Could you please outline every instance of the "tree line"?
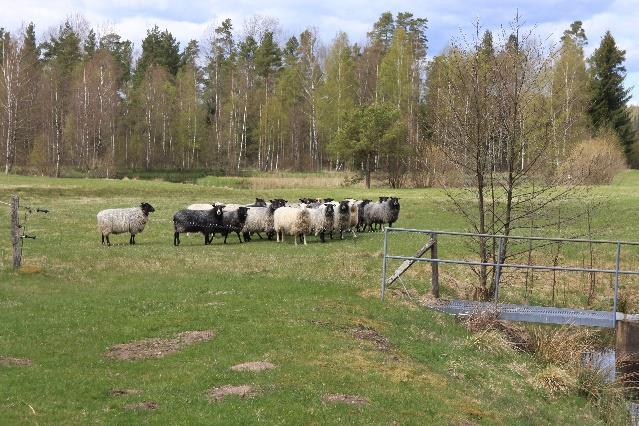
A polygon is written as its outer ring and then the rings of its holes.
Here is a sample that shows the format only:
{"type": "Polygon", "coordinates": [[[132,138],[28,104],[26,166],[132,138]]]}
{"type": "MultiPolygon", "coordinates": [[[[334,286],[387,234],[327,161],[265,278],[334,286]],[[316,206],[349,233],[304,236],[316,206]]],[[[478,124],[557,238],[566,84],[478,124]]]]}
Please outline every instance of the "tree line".
{"type": "MultiPolygon", "coordinates": [[[[383,13],[372,26],[364,44],[352,43],[343,31],[325,46],[312,27],[283,41],[276,19],[257,17],[248,20],[239,32],[229,18],[213,29],[207,42],[189,41],[183,49],[171,33],[156,26],[147,30],[138,59],[134,57],[133,43],[114,32],[99,34],[84,21],[68,19],[38,43],[33,23],[15,34],[0,28],[0,146],[5,172],[38,173],[59,176],[72,169],[103,177],[125,169],[205,169],[215,173],[236,174],[248,169],[264,171],[289,170],[303,171],[354,170],[370,185],[371,173],[379,173],[392,187],[433,184],[442,175],[442,159],[468,157],[470,139],[466,132],[460,132],[460,112],[489,106],[469,104],[460,109],[450,85],[455,73],[467,73],[467,83],[488,92],[508,89],[500,76],[487,70],[525,70],[528,56],[519,54],[521,39],[514,34],[504,34],[505,43],[495,43],[490,30],[478,35],[475,49],[466,50],[452,43],[442,54],[427,58],[427,20],[407,12],[383,13]],[[512,67],[500,67],[506,57],[512,67]]],[[[609,31],[590,58],[583,56],[587,38],[581,22],[575,21],[565,32],[558,47],[536,53],[549,65],[537,76],[529,95],[539,105],[521,120],[540,121],[544,134],[532,134],[516,160],[524,168],[541,142],[550,140],[551,152],[542,159],[545,168],[559,168],[577,142],[606,131],[614,133],[630,162],[634,163],[635,134],[628,105],[629,91],[623,87],[625,52],[619,49],[609,31]]],[[[509,140],[485,131],[481,149],[490,153],[493,168],[505,167],[509,140]]],[[[491,112],[497,118],[500,106],[496,104],[491,112]]]]}

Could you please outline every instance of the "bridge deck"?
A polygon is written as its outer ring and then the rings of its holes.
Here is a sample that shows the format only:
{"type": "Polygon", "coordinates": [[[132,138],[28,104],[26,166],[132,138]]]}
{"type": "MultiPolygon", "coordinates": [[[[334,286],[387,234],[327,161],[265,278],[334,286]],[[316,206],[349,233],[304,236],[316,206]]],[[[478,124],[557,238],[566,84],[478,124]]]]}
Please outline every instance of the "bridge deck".
{"type": "Polygon", "coordinates": [[[514,321],[531,322],[549,324],[568,324],[582,326],[609,328],[615,328],[615,321],[625,319],[636,320],[637,315],[627,315],[620,312],[613,316],[613,311],[600,311],[538,306],[503,304],[496,304],[492,302],[479,302],[459,300],[442,301],[428,303],[426,307],[443,312],[458,315],[466,315],[486,311],[493,311],[497,313],[499,319],[514,321]]]}

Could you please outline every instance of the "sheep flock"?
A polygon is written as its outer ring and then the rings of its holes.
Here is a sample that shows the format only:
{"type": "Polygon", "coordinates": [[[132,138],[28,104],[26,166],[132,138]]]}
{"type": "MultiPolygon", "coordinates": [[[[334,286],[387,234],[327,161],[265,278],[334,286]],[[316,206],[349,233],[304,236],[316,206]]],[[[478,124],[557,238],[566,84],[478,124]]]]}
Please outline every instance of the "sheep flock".
{"type": "MultiPolygon", "coordinates": [[[[292,236],[295,244],[307,244],[307,236],[314,236],[322,243],[326,242],[326,237],[343,239],[350,234],[354,239],[358,232],[371,232],[387,226],[391,227],[399,219],[400,205],[398,197],[379,197],[379,201],[350,199],[336,201],[331,198],[300,198],[298,203],[279,198],[267,201],[258,197],[252,204],[235,204],[218,202],[193,204],[176,212],[173,217],[174,245],[180,245],[180,233],[201,233],[204,237],[204,245],[210,245],[217,234],[224,237],[223,243],[226,244],[229,235],[235,234],[240,243],[249,242],[256,237],[284,243],[287,236],[292,236]]],[[[135,245],[135,235],[142,232],[149,218],[149,213],[156,211],[149,203],[142,203],[139,207],[102,210],[97,215],[98,229],[102,237],[102,244],[110,245],[109,234],[127,233],[131,235],[129,243],[135,245]]]]}

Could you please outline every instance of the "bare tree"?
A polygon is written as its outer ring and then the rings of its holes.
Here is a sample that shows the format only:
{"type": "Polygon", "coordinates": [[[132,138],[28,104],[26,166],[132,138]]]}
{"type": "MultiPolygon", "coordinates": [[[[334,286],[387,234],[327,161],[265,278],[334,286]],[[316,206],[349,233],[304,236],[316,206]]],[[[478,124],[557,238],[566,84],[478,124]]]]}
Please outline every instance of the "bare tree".
{"type": "MultiPolygon", "coordinates": [[[[530,32],[524,32],[518,16],[508,28],[503,28],[499,44],[495,47],[487,46],[481,36],[481,26],[477,23],[471,36],[462,35],[459,42],[454,43],[441,73],[445,83],[437,99],[437,108],[434,114],[439,125],[433,127],[434,136],[440,148],[469,177],[472,200],[462,191],[446,191],[457,209],[468,221],[476,233],[509,236],[513,231],[550,225],[553,215],[546,215],[552,205],[567,197],[571,190],[569,186],[563,186],[548,167],[553,158],[548,110],[550,77],[553,54],[530,32]]],[[[502,263],[509,257],[517,254],[518,248],[511,248],[507,237],[500,243],[499,238],[479,237],[476,242],[480,261],[484,263],[502,263]]],[[[475,271],[479,279],[474,296],[485,301],[495,296],[494,269],[487,266],[480,266],[475,271]]]]}

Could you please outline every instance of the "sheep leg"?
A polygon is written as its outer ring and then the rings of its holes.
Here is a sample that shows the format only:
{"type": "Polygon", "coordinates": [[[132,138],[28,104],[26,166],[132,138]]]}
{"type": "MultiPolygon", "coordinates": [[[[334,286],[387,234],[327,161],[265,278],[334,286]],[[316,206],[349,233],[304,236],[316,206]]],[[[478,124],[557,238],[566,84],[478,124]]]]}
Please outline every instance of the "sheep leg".
{"type": "Polygon", "coordinates": [[[293,233],[294,239],[294,243],[296,247],[298,243],[297,242],[298,236],[294,234],[293,233]]]}
{"type": "Polygon", "coordinates": [[[323,243],[325,243],[325,234],[324,232],[320,232],[319,237],[320,235],[320,241],[323,243]]]}
{"type": "Polygon", "coordinates": [[[352,232],[353,236],[353,238],[357,238],[357,236],[354,230],[354,229],[351,228],[350,231],[352,232]]]}
{"type": "Polygon", "coordinates": [[[174,232],[174,246],[179,246],[180,242],[179,236],[179,232],[175,231],[177,232],[174,232]]]}
{"type": "Polygon", "coordinates": [[[109,235],[106,236],[107,246],[111,246],[110,240],[109,239],[109,235]]]}
{"type": "Polygon", "coordinates": [[[224,244],[228,243],[227,242],[228,232],[224,234],[224,244]]]}
{"type": "Polygon", "coordinates": [[[305,234],[302,234],[303,242],[304,245],[307,245],[306,236],[305,234]]]}
{"type": "Polygon", "coordinates": [[[251,241],[250,234],[249,232],[244,232],[243,235],[244,238],[244,242],[249,242],[251,241]]]}
{"type": "Polygon", "coordinates": [[[135,243],[134,237],[135,238],[134,234],[131,234],[129,243],[130,245],[134,245],[135,243]]]}
{"type": "Polygon", "coordinates": [[[104,245],[105,243],[105,239],[104,235],[101,235],[101,244],[104,245]]]}
{"type": "Polygon", "coordinates": [[[240,243],[241,243],[243,242],[240,236],[240,232],[238,231],[236,231],[236,233],[240,243]]]}

